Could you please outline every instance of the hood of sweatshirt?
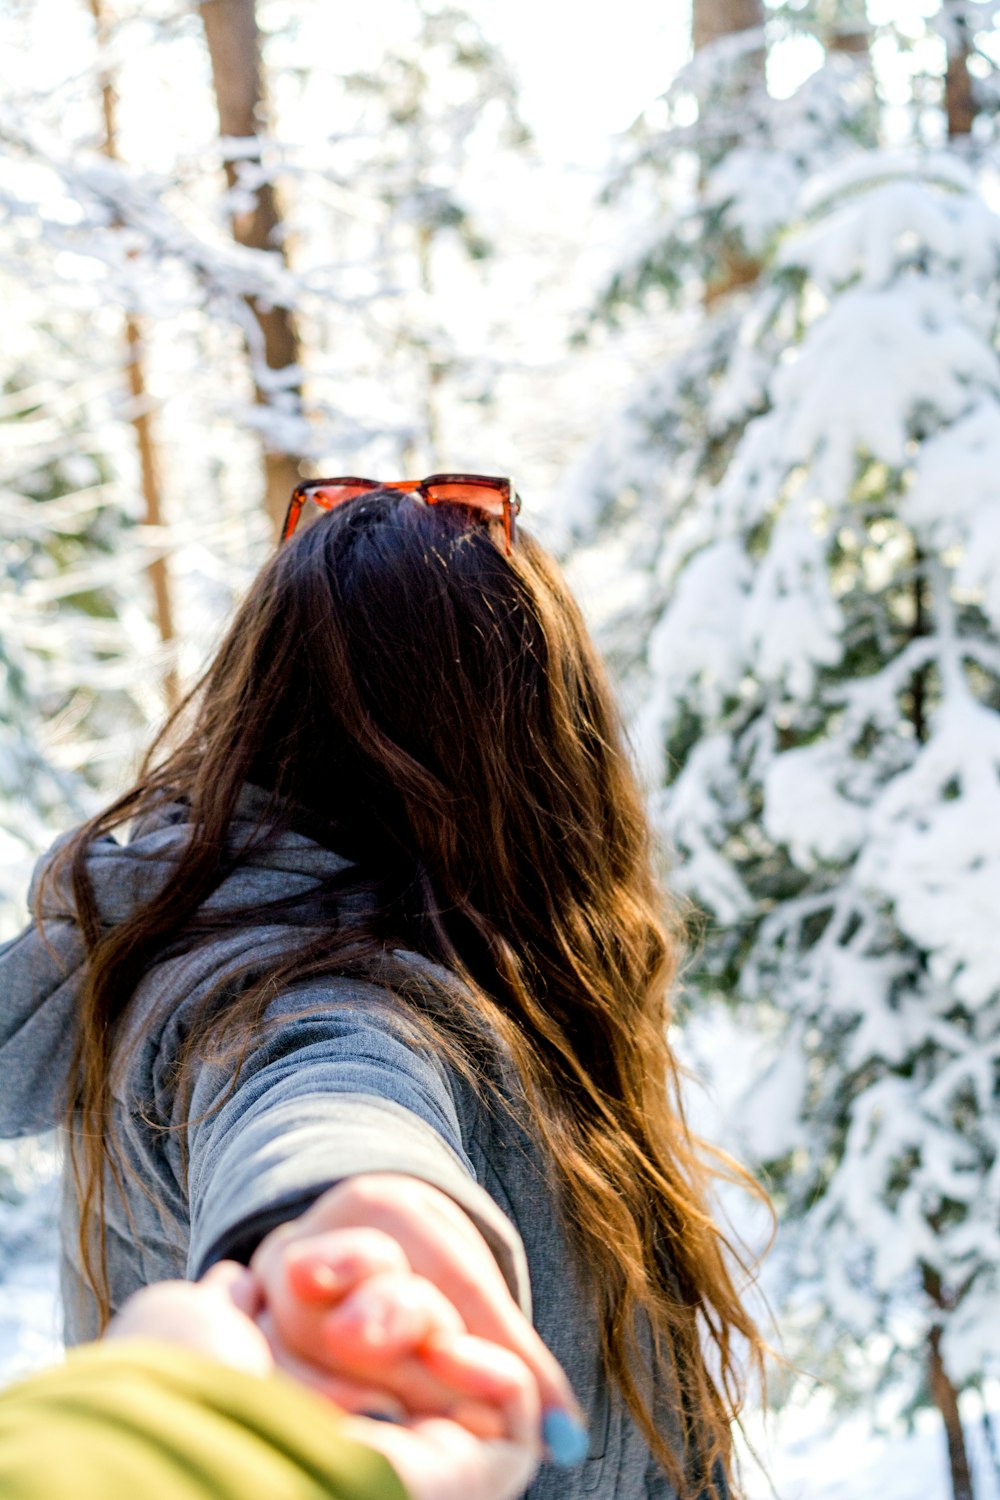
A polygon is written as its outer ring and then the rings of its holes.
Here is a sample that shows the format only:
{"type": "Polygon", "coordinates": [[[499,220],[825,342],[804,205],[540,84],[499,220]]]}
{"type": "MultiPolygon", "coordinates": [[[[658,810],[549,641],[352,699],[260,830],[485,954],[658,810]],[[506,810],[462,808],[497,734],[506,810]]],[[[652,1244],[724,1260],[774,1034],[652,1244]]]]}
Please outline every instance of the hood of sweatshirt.
{"type": "MultiPolygon", "coordinates": [[[[204,901],[201,911],[216,913],[302,897],[352,867],[349,861],[298,830],[289,829],[261,841],[259,834],[271,804],[267,792],[249,785],[240,793],[227,841],[230,851],[239,855],[239,862],[204,901]]],[[[173,803],[154,816],[136,824],[125,843],[110,834],[93,841],[88,853],[87,871],[101,923],[109,928],[125,920],[140,906],[153,899],[169,881],[194,830],[189,811],[184,803],[173,803]]],[[[62,835],[36,867],[29,891],[29,907],[34,914],[40,888],[42,919],[75,918],[76,908],[67,867],[47,879],[53,862],[73,834],[62,835]]]]}

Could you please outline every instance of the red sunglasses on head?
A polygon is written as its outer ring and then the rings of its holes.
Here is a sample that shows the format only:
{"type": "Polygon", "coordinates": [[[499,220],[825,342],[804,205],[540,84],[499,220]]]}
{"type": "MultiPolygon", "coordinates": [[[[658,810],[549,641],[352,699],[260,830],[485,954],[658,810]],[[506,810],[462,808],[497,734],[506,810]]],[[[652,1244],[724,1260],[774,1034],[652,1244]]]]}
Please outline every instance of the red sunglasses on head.
{"type": "Polygon", "coordinates": [[[323,509],[330,510],[362,494],[382,489],[419,494],[426,504],[448,503],[461,504],[503,521],[507,556],[511,554],[515,531],[514,520],[522,505],[509,478],[466,474],[435,474],[424,479],[388,482],[352,477],[310,480],[300,485],[293,492],[281,532],[281,542],[287,540],[297,527],[305,501],[310,500],[323,509]]]}

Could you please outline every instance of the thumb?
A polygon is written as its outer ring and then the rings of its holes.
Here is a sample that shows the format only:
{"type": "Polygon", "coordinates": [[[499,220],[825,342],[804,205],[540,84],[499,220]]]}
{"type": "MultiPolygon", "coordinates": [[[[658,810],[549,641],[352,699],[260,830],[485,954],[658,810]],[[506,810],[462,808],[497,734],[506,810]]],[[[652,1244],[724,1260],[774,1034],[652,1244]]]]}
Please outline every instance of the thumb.
{"type": "Polygon", "coordinates": [[[263,1293],[259,1281],[252,1271],[234,1261],[220,1261],[211,1267],[201,1278],[198,1284],[224,1295],[236,1309],[252,1318],[260,1311],[263,1304],[263,1293]]]}

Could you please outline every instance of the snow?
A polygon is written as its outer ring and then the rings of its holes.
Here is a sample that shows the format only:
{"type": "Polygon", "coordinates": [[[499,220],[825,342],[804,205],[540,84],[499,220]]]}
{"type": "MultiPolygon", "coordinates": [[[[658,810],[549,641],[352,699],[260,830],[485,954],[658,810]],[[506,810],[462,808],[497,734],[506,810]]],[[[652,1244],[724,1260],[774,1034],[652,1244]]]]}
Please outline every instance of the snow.
{"type": "Polygon", "coordinates": [[[995,835],[1000,825],[1000,717],[961,691],[943,703],[930,738],[910,768],[893,779],[871,808],[871,840],[857,865],[856,878],[860,885],[876,889],[892,901],[900,929],[931,954],[931,973],[960,1000],[973,1007],[985,1006],[997,994],[996,919],[1000,874],[1000,852],[995,835]]]}
{"type": "Polygon", "coordinates": [[[62,1352],[56,1256],[57,1232],[57,1152],[50,1141],[0,1142],[0,1383],[56,1361],[62,1352]]]}
{"type": "MultiPolygon", "coordinates": [[[[810,465],[810,492],[830,502],[850,493],[859,454],[867,454],[897,470],[905,466],[915,425],[958,419],[969,409],[969,387],[995,388],[1000,382],[1000,366],[983,333],[970,324],[959,293],[914,274],[905,274],[895,286],[877,292],[858,286],[843,292],[825,315],[816,318],[799,348],[777,367],[769,389],[775,411],[758,421],[766,435],[767,467],[760,466],[749,494],[765,506],[774,492],[774,479],[796,465],[810,465]]],[[[753,465],[737,456],[733,485],[761,461],[755,452],[753,465]]]]}
{"type": "Polygon", "coordinates": [[[962,552],[956,571],[956,588],[981,604],[992,623],[1000,631],[1000,400],[990,393],[984,395],[962,418],[923,443],[899,511],[927,546],[941,552],[956,546],[962,552]]]}
{"type": "Polygon", "coordinates": [[[648,657],[651,672],[666,697],[678,696],[689,681],[698,680],[709,701],[718,708],[738,685],[745,658],[745,647],[742,638],[751,573],[745,553],[735,541],[722,540],[699,551],[679,578],[669,606],[649,638],[648,657]]]}
{"type": "Polygon", "coordinates": [[[775,755],[768,766],[763,783],[764,800],[763,819],[765,830],[776,842],[787,846],[797,866],[812,870],[821,861],[840,863],[856,852],[865,839],[867,820],[865,809],[844,796],[838,782],[843,770],[844,746],[834,741],[821,741],[814,744],[775,755]]]}
{"type": "MultiPolygon", "coordinates": [[[[952,1500],[945,1447],[936,1422],[920,1421],[915,1432],[888,1437],[874,1432],[864,1417],[825,1417],[823,1401],[817,1401],[815,1410],[807,1408],[800,1416],[800,1432],[788,1436],[769,1464],[769,1472],[780,1500],[952,1500]]],[[[966,1428],[974,1474],[976,1500],[1000,1500],[1000,1486],[980,1427],[967,1420],[966,1428]]],[[[751,1482],[748,1500],[773,1500],[773,1494],[761,1479],[751,1482]]]]}

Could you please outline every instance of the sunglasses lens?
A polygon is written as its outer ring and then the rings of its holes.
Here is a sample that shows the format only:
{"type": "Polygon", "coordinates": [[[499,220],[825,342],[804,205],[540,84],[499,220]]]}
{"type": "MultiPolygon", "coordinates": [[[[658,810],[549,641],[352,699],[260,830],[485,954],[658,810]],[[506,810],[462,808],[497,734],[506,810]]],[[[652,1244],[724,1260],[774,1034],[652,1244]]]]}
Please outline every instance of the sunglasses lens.
{"type": "Polygon", "coordinates": [[[370,483],[354,483],[356,484],[329,485],[306,489],[306,498],[325,510],[331,510],[361,494],[371,491],[375,487],[370,483]]]}
{"type": "Polygon", "coordinates": [[[456,482],[435,483],[427,487],[427,497],[433,502],[449,502],[469,505],[498,516],[503,514],[504,491],[498,486],[484,483],[456,482]]]}
{"type": "Polygon", "coordinates": [[[305,487],[300,491],[303,501],[295,529],[302,531],[308,529],[319,520],[324,513],[330,511],[362,494],[370,492],[377,487],[373,482],[353,481],[341,484],[330,484],[305,487]]]}

